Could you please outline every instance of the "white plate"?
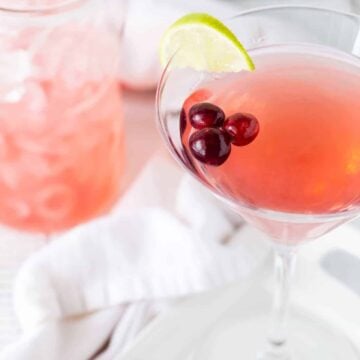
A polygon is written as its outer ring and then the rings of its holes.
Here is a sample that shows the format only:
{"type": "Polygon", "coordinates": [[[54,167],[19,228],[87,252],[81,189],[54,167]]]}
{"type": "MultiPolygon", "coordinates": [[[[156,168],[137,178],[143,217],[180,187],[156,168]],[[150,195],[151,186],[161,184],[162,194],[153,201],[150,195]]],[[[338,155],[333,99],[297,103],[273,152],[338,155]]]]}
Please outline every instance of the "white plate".
{"type": "MultiPolygon", "coordinates": [[[[225,311],[241,301],[251,288],[252,283],[248,282],[243,284],[230,286],[217,290],[194,296],[179,302],[179,303],[165,314],[159,317],[146,329],[142,332],[133,345],[131,349],[116,360],[184,360],[188,358],[191,353],[193,348],[199,340],[218,319],[223,315],[225,311]]],[[[257,273],[253,279],[260,277],[257,273]]]]}
{"type": "MultiPolygon", "coordinates": [[[[249,313],[264,312],[268,311],[271,301],[270,290],[273,286],[270,274],[272,273],[272,262],[269,258],[262,267],[245,283],[229,286],[180,301],[172,308],[160,316],[141,333],[128,351],[117,358],[117,360],[192,360],[192,354],[202,342],[203,335],[209,335],[215,324],[219,324],[225,316],[233,311],[234,316],[241,316],[244,308],[249,313]]],[[[355,346],[360,349],[360,298],[346,287],[329,276],[318,266],[319,259],[332,248],[338,247],[360,256],[360,249],[358,245],[360,240],[360,231],[352,226],[345,226],[323,239],[303,247],[301,253],[295,287],[292,298],[293,312],[313,314],[327,322],[328,326],[336,328],[350,338],[355,346]]]]}
{"type": "MultiPolygon", "coordinates": [[[[229,311],[239,315],[245,308],[249,315],[254,315],[259,312],[268,312],[271,299],[269,290],[271,283],[267,274],[271,273],[272,264],[270,258],[261,270],[260,270],[246,283],[229,286],[218,290],[195,296],[181,301],[169,311],[158,318],[146,329],[142,332],[133,345],[126,353],[116,359],[119,360],[192,360],[194,351],[201,345],[204,335],[209,333],[214,328],[214,324],[220,324],[224,317],[229,316],[229,311]]],[[[293,297],[293,312],[309,313],[316,312],[317,316],[323,318],[333,328],[350,335],[355,346],[360,348],[360,318],[360,299],[356,296],[326,275],[313,263],[302,260],[300,266],[306,268],[305,273],[312,277],[313,287],[324,288],[325,292],[320,296],[312,296],[304,290],[303,283],[310,280],[303,275],[298,277],[299,283],[293,297]],[[330,296],[333,301],[334,308],[331,307],[327,290],[336,295],[336,300],[330,296]],[[347,317],[349,309],[353,309],[353,319],[347,317]],[[341,309],[346,310],[342,316],[341,309]],[[322,302],[325,306],[319,306],[322,302]]],[[[226,359],[230,358],[224,354],[226,359]]]]}

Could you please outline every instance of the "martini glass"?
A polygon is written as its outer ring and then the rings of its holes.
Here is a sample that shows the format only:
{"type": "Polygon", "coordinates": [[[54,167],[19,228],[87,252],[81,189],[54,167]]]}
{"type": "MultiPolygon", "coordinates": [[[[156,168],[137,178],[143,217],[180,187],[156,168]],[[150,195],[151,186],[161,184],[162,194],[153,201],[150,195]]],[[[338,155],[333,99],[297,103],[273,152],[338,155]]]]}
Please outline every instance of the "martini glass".
{"type": "Polygon", "coordinates": [[[360,95],[360,60],[358,56],[360,49],[360,20],[357,16],[325,9],[295,6],[276,6],[247,11],[225,22],[245,45],[256,66],[255,72],[220,74],[199,72],[189,69],[173,70],[170,63],[165,70],[159,85],[157,100],[158,122],[167,146],[178,161],[213,193],[253,225],[265,232],[272,240],[275,256],[276,287],[273,304],[273,312],[271,317],[260,315],[240,320],[232,319],[218,335],[211,338],[195,358],[211,360],[220,359],[216,354],[226,354],[227,360],[243,358],[267,360],[360,359],[351,341],[317,317],[299,314],[287,324],[291,278],[298,250],[302,243],[319,237],[356,217],[360,211],[360,128],[358,99],[360,95]],[[230,156],[218,167],[197,160],[189,145],[190,136],[196,131],[190,124],[189,111],[192,106],[203,101],[219,106],[229,116],[239,112],[252,114],[258,121],[261,130],[254,141],[245,146],[230,145],[230,156]],[[239,337],[223,339],[236,328],[239,337]],[[269,317],[271,326],[265,331],[269,317]]]}

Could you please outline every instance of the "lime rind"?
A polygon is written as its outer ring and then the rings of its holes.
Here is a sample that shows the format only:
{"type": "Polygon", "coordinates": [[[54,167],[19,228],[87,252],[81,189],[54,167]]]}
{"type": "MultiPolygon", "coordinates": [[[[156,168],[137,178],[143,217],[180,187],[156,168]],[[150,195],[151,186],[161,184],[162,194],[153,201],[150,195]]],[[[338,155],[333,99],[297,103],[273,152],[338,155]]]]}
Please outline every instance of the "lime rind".
{"type": "Polygon", "coordinates": [[[160,60],[163,66],[166,66],[171,59],[171,67],[184,68],[189,67],[199,71],[222,72],[237,72],[243,70],[253,71],[255,66],[251,58],[244,47],[232,31],[228,28],[220,21],[211,15],[200,13],[193,13],[184,16],[178,20],[167,30],[162,38],[160,48],[160,60]]]}

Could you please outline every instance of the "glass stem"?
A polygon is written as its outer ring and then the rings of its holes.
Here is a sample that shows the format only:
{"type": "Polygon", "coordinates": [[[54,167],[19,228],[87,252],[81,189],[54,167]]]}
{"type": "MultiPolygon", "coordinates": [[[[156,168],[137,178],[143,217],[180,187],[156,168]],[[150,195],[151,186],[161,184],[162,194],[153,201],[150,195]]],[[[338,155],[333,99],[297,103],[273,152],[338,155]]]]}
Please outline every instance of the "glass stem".
{"type": "Polygon", "coordinates": [[[290,359],[287,344],[287,336],[288,332],[287,325],[287,316],[289,305],[292,275],[294,270],[297,254],[295,247],[287,246],[282,246],[276,245],[275,250],[275,273],[276,281],[270,329],[268,339],[268,346],[267,350],[260,358],[260,360],[286,360],[290,359]]]}

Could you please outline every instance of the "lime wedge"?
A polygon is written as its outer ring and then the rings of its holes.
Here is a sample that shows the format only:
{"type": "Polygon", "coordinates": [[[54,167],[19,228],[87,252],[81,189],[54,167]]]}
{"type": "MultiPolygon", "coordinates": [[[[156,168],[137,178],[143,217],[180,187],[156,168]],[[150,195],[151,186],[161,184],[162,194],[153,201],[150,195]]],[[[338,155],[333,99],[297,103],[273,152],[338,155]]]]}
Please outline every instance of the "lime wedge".
{"type": "Polygon", "coordinates": [[[243,70],[253,71],[255,67],[253,62],[246,50],[234,34],[222,22],[210,15],[201,13],[191,13],[181,18],[168,28],[162,38],[160,46],[160,60],[163,66],[166,66],[171,59],[171,67],[182,68],[189,67],[199,71],[220,72],[237,72],[243,70]]]}

